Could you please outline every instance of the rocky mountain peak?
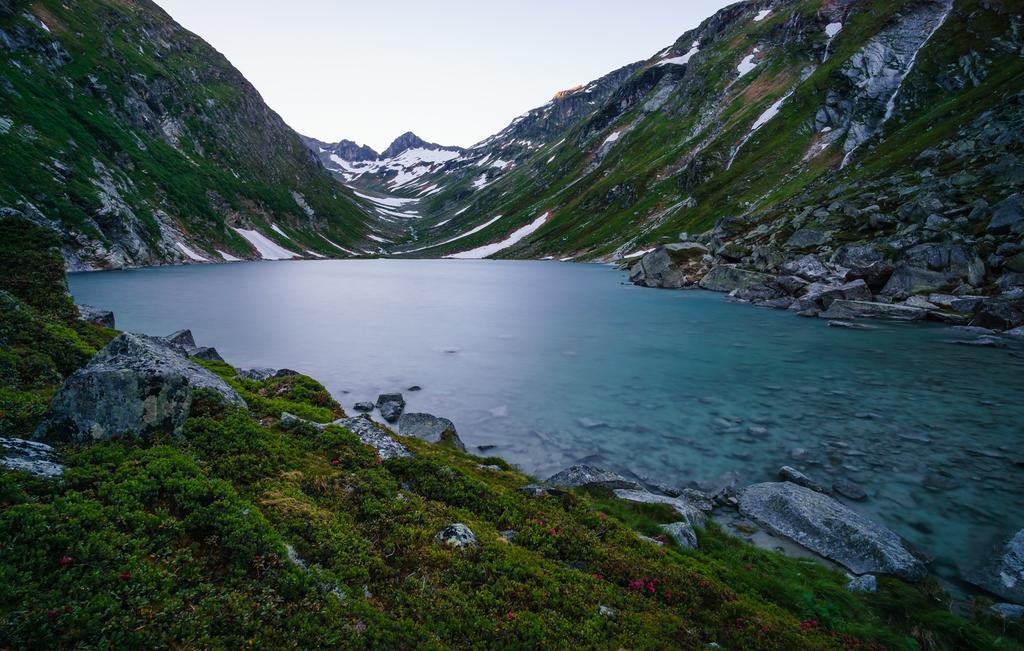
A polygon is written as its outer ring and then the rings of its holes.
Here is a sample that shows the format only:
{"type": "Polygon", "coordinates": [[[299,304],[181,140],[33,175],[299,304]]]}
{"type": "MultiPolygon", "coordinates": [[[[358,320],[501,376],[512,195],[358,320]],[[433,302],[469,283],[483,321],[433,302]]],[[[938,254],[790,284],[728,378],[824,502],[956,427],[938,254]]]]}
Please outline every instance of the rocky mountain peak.
{"type": "Polygon", "coordinates": [[[398,137],[390,144],[388,148],[381,153],[381,158],[387,159],[393,158],[410,149],[418,148],[431,149],[439,149],[446,148],[441,145],[427,142],[412,132],[408,131],[398,137]]]}

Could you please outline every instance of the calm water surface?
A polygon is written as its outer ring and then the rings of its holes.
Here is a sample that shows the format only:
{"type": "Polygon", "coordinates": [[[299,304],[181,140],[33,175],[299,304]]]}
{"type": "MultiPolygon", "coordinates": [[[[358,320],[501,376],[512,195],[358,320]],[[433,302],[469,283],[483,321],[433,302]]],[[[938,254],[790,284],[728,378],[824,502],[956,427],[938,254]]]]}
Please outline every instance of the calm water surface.
{"type": "Polygon", "coordinates": [[[939,327],[882,324],[870,331],[833,330],[823,321],[729,303],[716,293],[651,291],[626,285],[622,273],[603,266],[534,262],[388,260],[295,262],[195,266],[70,275],[75,300],[114,310],[120,329],[160,335],[188,326],[199,344],[215,346],[234,366],[291,367],[321,380],[346,407],[384,392],[403,391],[411,409],[451,417],[468,446],[495,446],[491,451],[541,478],[580,460],[670,484],[712,480],[733,471],[745,482],[773,480],[781,464],[794,465],[822,484],[845,478],[863,486],[871,497],[854,507],[874,515],[936,559],[936,570],[950,577],[957,562],[986,555],[994,539],[1024,527],[1024,480],[1022,440],[1024,371],[1021,349],[980,349],[949,344],[953,331],[939,327]]]}

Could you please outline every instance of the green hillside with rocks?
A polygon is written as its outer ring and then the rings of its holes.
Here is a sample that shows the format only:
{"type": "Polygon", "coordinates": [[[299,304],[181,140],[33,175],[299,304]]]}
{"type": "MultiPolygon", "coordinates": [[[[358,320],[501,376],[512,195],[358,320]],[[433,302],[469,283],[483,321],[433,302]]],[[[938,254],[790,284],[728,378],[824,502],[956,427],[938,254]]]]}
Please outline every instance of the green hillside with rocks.
{"type": "Polygon", "coordinates": [[[542,484],[497,459],[465,454],[454,430],[429,441],[400,435],[362,418],[349,418],[319,382],[292,372],[242,372],[222,362],[190,359],[169,341],[124,334],[80,320],[67,297],[57,237],[23,220],[0,220],[3,275],[0,350],[3,377],[3,472],[0,476],[0,646],[7,648],[118,647],[409,648],[578,646],[584,648],[916,649],[1021,648],[1022,631],[987,614],[985,600],[962,606],[979,615],[974,621],[952,613],[938,583],[881,577],[874,592],[853,592],[846,575],[818,564],[756,549],[702,520],[702,498],[693,491],[653,497],[643,489],[621,493],[622,477],[573,470],[542,484]],[[172,364],[204,378],[177,402],[169,398],[118,429],[103,429],[116,412],[101,406],[88,430],[59,424],[60,399],[48,412],[37,407],[50,395],[82,389],[77,378],[94,376],[122,411],[175,388],[176,371],[147,376],[143,351],[112,376],[107,371],[126,340],[175,358],[172,364]],[[139,385],[118,384],[131,368],[139,385]],[[55,446],[24,440],[34,433],[55,446]]]}
{"type": "Polygon", "coordinates": [[[85,0],[69,3],[53,0],[5,0],[0,3],[0,177],[0,215],[19,215],[59,232],[68,265],[72,270],[273,257],[273,244],[296,257],[346,256],[344,249],[363,240],[367,216],[348,191],[336,184],[298,137],[221,54],[179,25],[150,0],[85,0]]]}

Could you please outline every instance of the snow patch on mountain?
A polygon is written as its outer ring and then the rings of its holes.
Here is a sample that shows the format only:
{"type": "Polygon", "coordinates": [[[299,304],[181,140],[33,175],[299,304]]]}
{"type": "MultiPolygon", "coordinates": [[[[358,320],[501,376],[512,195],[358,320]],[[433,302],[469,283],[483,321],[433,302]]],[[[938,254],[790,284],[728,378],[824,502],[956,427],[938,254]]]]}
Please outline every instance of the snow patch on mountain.
{"type": "Polygon", "coordinates": [[[546,212],[532,222],[514,231],[506,238],[498,242],[485,245],[466,251],[446,256],[446,258],[461,259],[479,259],[487,257],[512,246],[521,241],[540,228],[547,220],[551,213],[546,212]]]}
{"type": "Polygon", "coordinates": [[[261,233],[253,229],[233,228],[236,232],[248,241],[257,251],[262,259],[269,260],[282,260],[300,257],[295,253],[284,248],[274,242],[261,233]]]}

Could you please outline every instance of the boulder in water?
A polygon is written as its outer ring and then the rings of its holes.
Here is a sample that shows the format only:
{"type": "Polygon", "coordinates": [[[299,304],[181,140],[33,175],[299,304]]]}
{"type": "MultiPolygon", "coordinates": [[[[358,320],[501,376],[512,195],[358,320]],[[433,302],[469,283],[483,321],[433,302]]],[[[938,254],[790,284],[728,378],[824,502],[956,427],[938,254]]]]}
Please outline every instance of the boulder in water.
{"type": "Polygon", "coordinates": [[[79,319],[83,321],[94,323],[111,329],[115,328],[115,318],[112,311],[101,309],[87,305],[77,305],[79,312],[79,319]]]}
{"type": "Polygon", "coordinates": [[[1024,605],[1024,529],[1020,529],[1016,534],[1003,544],[989,557],[989,561],[967,573],[967,579],[973,584],[1009,601],[1024,605]]]}
{"type": "Polygon", "coordinates": [[[402,393],[394,393],[392,394],[380,394],[376,402],[376,405],[384,419],[392,423],[396,422],[399,418],[405,407],[405,401],[402,393]]]}

